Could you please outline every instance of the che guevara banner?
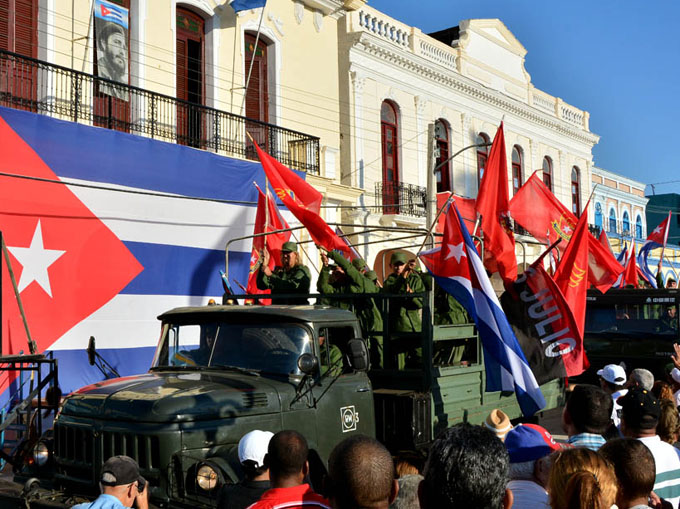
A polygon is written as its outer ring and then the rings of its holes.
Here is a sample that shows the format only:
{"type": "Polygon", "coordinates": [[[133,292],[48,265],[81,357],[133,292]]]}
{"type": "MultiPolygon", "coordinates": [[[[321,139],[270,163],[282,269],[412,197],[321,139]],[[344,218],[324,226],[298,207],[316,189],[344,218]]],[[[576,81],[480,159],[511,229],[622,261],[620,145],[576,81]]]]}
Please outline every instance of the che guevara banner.
{"type": "Polygon", "coordinates": [[[260,149],[258,145],[254,143],[259,159],[272,187],[279,198],[290,211],[307,229],[314,242],[329,251],[338,250],[350,257],[350,250],[347,244],[331,230],[327,223],[319,215],[321,203],[323,198],[322,194],[284,165],[260,149]]]}
{"type": "Polygon", "coordinates": [[[583,342],[573,315],[561,291],[539,261],[530,266],[500,297],[501,305],[529,363],[538,383],[542,384],[554,379],[581,374],[587,368],[588,363],[584,353],[583,342]]]}

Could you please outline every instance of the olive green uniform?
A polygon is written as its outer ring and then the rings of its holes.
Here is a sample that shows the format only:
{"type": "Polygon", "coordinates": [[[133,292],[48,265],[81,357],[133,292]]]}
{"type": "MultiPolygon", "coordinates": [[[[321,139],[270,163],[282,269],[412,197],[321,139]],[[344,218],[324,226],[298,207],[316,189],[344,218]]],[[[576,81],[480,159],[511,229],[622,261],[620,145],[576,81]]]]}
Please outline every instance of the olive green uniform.
{"type": "MultiPolygon", "coordinates": [[[[423,301],[422,297],[412,297],[410,298],[394,298],[390,304],[390,312],[389,316],[391,332],[420,332],[422,328],[420,314],[420,310],[423,306],[423,301]]],[[[407,278],[394,274],[390,274],[383,284],[382,292],[389,294],[407,294],[406,289],[408,284],[413,293],[421,293],[425,292],[425,288],[422,278],[416,273],[412,272],[407,278]]]]}
{"type": "MultiPolygon", "coordinates": [[[[277,294],[309,294],[311,281],[311,275],[309,269],[303,265],[297,265],[287,271],[282,268],[277,266],[272,272],[272,276],[267,276],[261,268],[258,272],[257,279],[257,288],[261,290],[271,290],[272,297],[277,294]]],[[[299,298],[280,298],[276,299],[272,298],[272,302],[276,304],[308,304],[308,299],[301,297],[299,298]]]]}
{"type": "Polygon", "coordinates": [[[320,370],[321,374],[323,375],[327,373],[333,377],[342,373],[343,367],[342,353],[340,349],[337,345],[331,345],[329,350],[326,346],[328,343],[324,343],[320,348],[321,365],[320,370]]]}

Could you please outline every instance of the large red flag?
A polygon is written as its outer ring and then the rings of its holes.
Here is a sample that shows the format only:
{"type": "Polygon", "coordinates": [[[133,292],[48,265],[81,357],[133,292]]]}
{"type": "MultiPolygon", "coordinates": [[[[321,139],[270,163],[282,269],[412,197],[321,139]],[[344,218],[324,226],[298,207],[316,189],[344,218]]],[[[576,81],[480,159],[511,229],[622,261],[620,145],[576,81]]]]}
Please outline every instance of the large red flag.
{"type": "Polygon", "coordinates": [[[329,251],[338,250],[349,256],[350,252],[346,243],[336,235],[319,215],[322,194],[284,165],[260,149],[258,145],[254,144],[259,158],[265,172],[277,196],[293,214],[307,229],[314,242],[320,245],[329,251]]]}
{"type": "Polygon", "coordinates": [[[635,240],[633,238],[631,249],[628,254],[622,279],[621,288],[624,288],[632,284],[634,288],[638,288],[638,270],[636,260],[635,244],[635,240]]]}
{"type": "Polygon", "coordinates": [[[589,246],[588,236],[587,205],[582,214],[561,259],[554,277],[555,282],[563,294],[573,314],[580,333],[580,339],[582,342],[585,319],[586,297],[588,286],[587,274],[588,270],[589,246]]]}
{"type": "MultiPolygon", "coordinates": [[[[462,197],[454,194],[453,199],[455,200],[456,206],[467,227],[469,232],[473,232],[476,221],[477,214],[475,208],[475,199],[462,197]]],[[[448,200],[452,193],[446,192],[437,193],[437,210],[441,209],[448,200]]],[[[443,233],[446,216],[445,211],[438,217],[437,227],[437,231],[443,233]]]]}
{"type": "Polygon", "coordinates": [[[503,126],[501,121],[493,142],[476,201],[476,210],[482,217],[481,224],[483,232],[485,254],[492,255],[485,259],[485,266],[492,272],[498,271],[505,282],[513,282],[517,276],[517,262],[515,252],[514,236],[510,228],[510,218],[508,192],[508,178],[506,153],[503,126]]]}
{"type": "Polygon", "coordinates": [[[599,242],[605,247],[613,254],[613,251],[611,250],[611,246],[607,236],[604,228],[601,228],[598,238],[599,242]]]}
{"type": "MultiPolygon", "coordinates": [[[[510,211],[514,219],[538,240],[545,243],[552,243],[559,239],[564,241],[557,245],[560,252],[564,252],[571,238],[578,220],[575,215],[562,204],[547,187],[536,172],[527,181],[514,196],[510,203],[510,211]]],[[[589,253],[588,262],[588,281],[602,292],[606,292],[616,281],[618,277],[623,271],[623,267],[616,260],[611,251],[607,248],[591,234],[587,232],[587,241],[589,253]]]]}
{"type": "MultiPolygon", "coordinates": [[[[257,288],[256,281],[260,258],[260,251],[266,246],[270,254],[269,268],[273,270],[277,261],[281,259],[281,250],[283,243],[289,241],[292,232],[281,232],[264,236],[254,237],[251,254],[249,276],[246,290],[248,294],[269,294],[270,290],[261,290],[257,288]]],[[[290,228],[288,224],[280,214],[274,198],[267,189],[267,197],[257,185],[258,193],[258,203],[253,234],[257,234],[290,228]]],[[[261,304],[271,304],[270,300],[261,300],[261,304]]]]}

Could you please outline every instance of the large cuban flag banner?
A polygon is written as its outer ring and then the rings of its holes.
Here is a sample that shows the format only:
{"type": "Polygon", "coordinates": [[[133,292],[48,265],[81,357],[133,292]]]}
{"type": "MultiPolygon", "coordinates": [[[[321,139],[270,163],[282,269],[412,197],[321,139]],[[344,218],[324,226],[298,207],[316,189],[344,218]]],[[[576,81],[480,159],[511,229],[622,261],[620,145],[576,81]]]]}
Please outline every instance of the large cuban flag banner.
{"type": "MultiPolygon", "coordinates": [[[[96,337],[97,351],[124,376],[149,370],[160,329],[156,317],[163,311],[178,306],[206,304],[210,296],[219,299],[223,292],[219,272],[225,266],[225,244],[229,239],[252,234],[257,200],[256,180],[264,189],[264,176],[260,163],[227,158],[200,150],[0,107],[0,224],[32,336],[40,353],[51,351],[59,361],[60,386],[65,393],[102,379],[102,374],[87,362],[86,349],[90,335],[96,337]]],[[[6,264],[2,262],[2,355],[28,353],[28,344],[6,264]]],[[[230,246],[229,272],[236,280],[247,281],[251,244],[246,241],[230,246]]],[[[0,393],[7,397],[8,379],[0,379],[0,393]]]]}

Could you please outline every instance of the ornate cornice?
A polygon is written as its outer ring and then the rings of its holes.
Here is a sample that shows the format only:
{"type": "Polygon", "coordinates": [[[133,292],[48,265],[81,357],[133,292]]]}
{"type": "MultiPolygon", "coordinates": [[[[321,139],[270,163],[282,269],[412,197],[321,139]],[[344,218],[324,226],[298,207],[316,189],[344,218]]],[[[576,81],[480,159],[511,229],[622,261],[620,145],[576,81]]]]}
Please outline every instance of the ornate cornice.
{"type": "MultiPolygon", "coordinates": [[[[464,76],[454,73],[424,59],[420,56],[401,51],[366,33],[362,33],[350,41],[350,48],[383,61],[402,70],[414,73],[437,84],[451,88],[481,102],[487,103],[497,107],[503,111],[512,113],[524,119],[556,131],[581,143],[593,145],[599,141],[599,136],[595,134],[572,126],[567,122],[551,116],[535,108],[486,87],[464,76]]],[[[366,67],[366,74],[376,75],[374,69],[366,67]]],[[[359,63],[352,61],[352,65],[356,67],[359,63]]]]}

